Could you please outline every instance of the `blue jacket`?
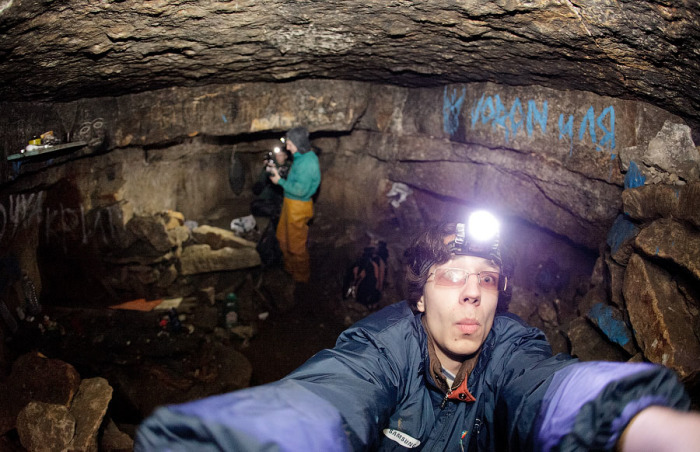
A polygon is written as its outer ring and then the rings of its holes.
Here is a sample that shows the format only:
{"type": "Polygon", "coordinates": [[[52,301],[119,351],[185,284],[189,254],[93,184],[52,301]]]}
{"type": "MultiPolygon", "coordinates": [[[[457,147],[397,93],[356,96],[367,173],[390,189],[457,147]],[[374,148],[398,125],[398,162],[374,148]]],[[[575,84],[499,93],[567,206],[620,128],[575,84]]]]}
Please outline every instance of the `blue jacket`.
{"type": "Polygon", "coordinates": [[[310,450],[336,451],[355,450],[406,450],[410,446],[418,450],[549,450],[558,445],[561,450],[612,449],[628,421],[641,410],[651,405],[662,405],[688,410],[690,402],[675,373],[665,367],[644,363],[581,362],[564,355],[552,356],[550,347],[541,331],[527,326],[513,315],[497,316],[474,369],[468,377],[467,386],[474,399],[454,397],[447,399],[430,374],[427,339],[419,314],[415,316],[404,301],[362,320],[344,332],[333,349],[321,351],[282,381],[184,404],[160,408],[138,428],[135,451],[170,450],[310,450]]]}

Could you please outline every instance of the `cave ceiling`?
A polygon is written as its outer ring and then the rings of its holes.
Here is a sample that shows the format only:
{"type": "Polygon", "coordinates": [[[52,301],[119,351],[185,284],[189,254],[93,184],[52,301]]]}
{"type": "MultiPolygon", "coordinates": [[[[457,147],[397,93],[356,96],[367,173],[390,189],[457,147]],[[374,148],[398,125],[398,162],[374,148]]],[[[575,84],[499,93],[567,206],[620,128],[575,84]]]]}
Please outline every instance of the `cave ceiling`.
{"type": "Polygon", "coordinates": [[[539,85],[557,89],[572,89],[652,103],[684,118],[697,133],[700,121],[700,2],[693,0],[644,1],[630,0],[516,0],[482,1],[460,0],[404,1],[325,1],[245,0],[168,1],[0,0],[0,98],[4,101],[34,101],[61,102],[83,98],[120,95],[169,87],[269,81],[279,82],[316,78],[363,81],[414,87],[487,81],[515,85],[539,85]]]}

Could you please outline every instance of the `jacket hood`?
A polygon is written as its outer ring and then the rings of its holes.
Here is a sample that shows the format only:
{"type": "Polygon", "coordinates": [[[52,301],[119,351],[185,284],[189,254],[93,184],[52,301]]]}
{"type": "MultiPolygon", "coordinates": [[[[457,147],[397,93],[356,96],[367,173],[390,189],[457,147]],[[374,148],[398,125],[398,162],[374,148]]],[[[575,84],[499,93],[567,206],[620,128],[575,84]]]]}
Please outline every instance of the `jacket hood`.
{"type": "Polygon", "coordinates": [[[299,152],[303,154],[307,152],[311,151],[311,145],[309,139],[309,133],[307,129],[303,127],[295,127],[286,132],[286,139],[291,141],[297,148],[299,152]]]}

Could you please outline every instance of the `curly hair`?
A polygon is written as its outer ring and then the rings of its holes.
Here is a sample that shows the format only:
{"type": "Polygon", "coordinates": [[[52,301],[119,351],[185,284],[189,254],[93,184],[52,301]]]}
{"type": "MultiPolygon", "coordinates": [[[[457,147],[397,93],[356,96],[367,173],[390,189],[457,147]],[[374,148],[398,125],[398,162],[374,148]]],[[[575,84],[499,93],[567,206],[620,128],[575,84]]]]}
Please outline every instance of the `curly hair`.
{"type": "MultiPolygon", "coordinates": [[[[449,261],[453,255],[448,245],[455,235],[457,231],[456,227],[457,223],[451,222],[443,222],[427,228],[414,239],[411,245],[404,253],[404,261],[406,268],[406,274],[405,279],[408,303],[415,311],[417,303],[423,294],[424,287],[427,282],[431,268],[436,265],[440,265],[449,261]]],[[[507,311],[512,293],[511,284],[508,284],[505,291],[499,292],[497,313],[502,313],[507,311]]],[[[512,260],[501,246],[501,257],[502,263],[500,271],[510,279],[513,273],[512,260]]]]}

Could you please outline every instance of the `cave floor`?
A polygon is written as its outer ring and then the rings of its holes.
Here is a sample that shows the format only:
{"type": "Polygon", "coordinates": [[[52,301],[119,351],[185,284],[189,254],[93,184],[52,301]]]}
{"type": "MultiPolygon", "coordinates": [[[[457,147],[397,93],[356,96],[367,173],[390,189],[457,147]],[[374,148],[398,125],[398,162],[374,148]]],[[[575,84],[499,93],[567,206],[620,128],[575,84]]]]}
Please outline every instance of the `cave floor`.
{"type": "MultiPolygon", "coordinates": [[[[357,258],[369,241],[368,234],[357,225],[317,224],[311,226],[309,245],[312,274],[309,284],[296,284],[294,292],[294,308],[270,316],[260,327],[257,335],[241,352],[246,355],[253,365],[252,384],[261,384],[276,380],[284,376],[322,349],[332,347],[340,333],[354,322],[371,313],[366,307],[349,299],[343,299],[342,292],[343,276],[353,260],[357,258]]],[[[400,256],[390,255],[391,267],[399,271],[391,271],[378,308],[382,307],[400,300],[400,256]]],[[[385,225],[377,231],[370,231],[370,235],[381,238],[394,245],[394,250],[405,246],[405,238],[394,225],[385,225]]]]}
{"type": "MultiPolygon", "coordinates": [[[[192,400],[248,386],[260,385],[282,378],[320,350],[333,346],[340,332],[371,312],[364,306],[342,296],[342,281],[346,270],[368,244],[371,236],[387,240],[391,252],[404,246],[405,238],[393,224],[368,233],[358,224],[336,224],[316,216],[309,235],[312,275],[309,284],[294,284],[279,266],[227,275],[217,275],[216,304],[192,300],[181,308],[182,326],[177,332],[159,323],[166,317],[164,311],[143,312],[100,308],[45,306],[44,313],[55,324],[50,328],[37,322],[19,332],[8,344],[16,355],[37,351],[49,358],[59,359],[73,365],[84,379],[99,376],[106,378],[114,389],[109,415],[123,431],[133,437],[137,425],[158,406],[192,400]],[[239,288],[241,331],[233,335],[223,327],[222,298],[233,287],[239,288]],[[256,291],[253,287],[262,278],[273,280],[287,295],[256,291]],[[247,357],[251,367],[241,366],[240,355],[247,357]]],[[[390,254],[389,274],[380,307],[400,300],[398,277],[400,271],[399,256],[390,254]]],[[[220,217],[218,227],[227,227],[231,216],[220,217]]]]}

